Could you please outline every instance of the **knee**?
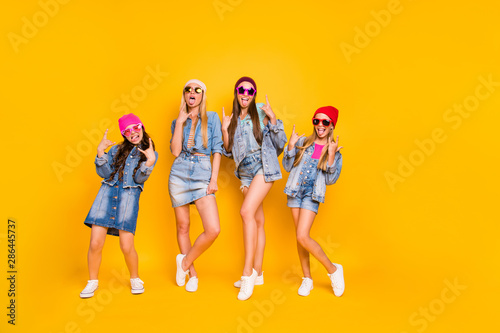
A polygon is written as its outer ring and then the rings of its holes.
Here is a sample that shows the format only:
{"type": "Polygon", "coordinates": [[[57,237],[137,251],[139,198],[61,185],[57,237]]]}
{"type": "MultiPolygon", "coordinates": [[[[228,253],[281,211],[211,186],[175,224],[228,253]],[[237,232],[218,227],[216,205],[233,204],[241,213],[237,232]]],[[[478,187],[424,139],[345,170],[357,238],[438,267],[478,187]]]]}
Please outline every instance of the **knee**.
{"type": "Polygon", "coordinates": [[[90,241],[89,251],[92,252],[101,252],[104,245],[104,241],[95,239],[94,239],[90,241]]]}
{"type": "Polygon", "coordinates": [[[297,241],[301,246],[306,247],[310,238],[311,237],[307,234],[303,233],[297,233],[296,238],[297,236],[297,241]]]}
{"type": "Polygon", "coordinates": [[[212,240],[212,241],[216,239],[220,233],[220,227],[218,226],[216,227],[212,227],[207,229],[205,232],[208,238],[212,240]]]}
{"type": "Polygon", "coordinates": [[[135,250],[134,245],[133,243],[125,242],[120,242],[120,246],[121,250],[125,255],[133,253],[135,250]]]}
{"type": "Polygon", "coordinates": [[[240,215],[243,221],[244,222],[245,222],[252,219],[254,215],[254,211],[253,211],[247,207],[243,206],[242,207],[240,210],[240,215]]]}
{"type": "Polygon", "coordinates": [[[259,229],[264,227],[265,220],[263,216],[261,217],[256,217],[256,220],[257,228],[259,228],[259,229]]]}
{"type": "Polygon", "coordinates": [[[177,234],[180,235],[189,235],[189,223],[177,223],[177,234]]]}

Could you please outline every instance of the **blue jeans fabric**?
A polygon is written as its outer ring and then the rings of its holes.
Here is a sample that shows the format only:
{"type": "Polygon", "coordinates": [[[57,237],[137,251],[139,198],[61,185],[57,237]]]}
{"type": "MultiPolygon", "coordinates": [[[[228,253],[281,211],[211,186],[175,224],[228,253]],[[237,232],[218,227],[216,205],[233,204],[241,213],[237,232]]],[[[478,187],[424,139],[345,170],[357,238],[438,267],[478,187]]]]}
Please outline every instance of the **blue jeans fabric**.
{"type": "MultiPolygon", "coordinates": [[[[263,129],[263,139],[260,152],[262,160],[264,178],[266,182],[270,182],[281,179],[282,176],[278,157],[282,152],[287,140],[282,121],[277,118],[277,125],[272,125],[269,121],[263,129]]],[[[228,157],[234,159],[235,165],[235,174],[238,178],[239,163],[240,164],[246,156],[246,150],[245,141],[240,124],[239,122],[236,129],[232,147],[230,152],[226,151],[223,146],[223,154],[228,157]]],[[[258,103],[257,108],[261,107],[264,104],[258,103]]]]}
{"type": "Polygon", "coordinates": [[[238,178],[240,179],[241,183],[240,189],[243,190],[244,187],[249,187],[254,177],[259,174],[263,174],[263,169],[261,155],[260,151],[257,151],[245,157],[239,165],[238,168],[238,178]]]}
{"type": "Polygon", "coordinates": [[[128,231],[135,235],[139,206],[139,200],[142,189],[139,187],[128,187],[124,188],[122,182],[118,181],[114,185],[102,184],[91,208],[84,222],[88,226],[96,225],[108,228],[107,234],[115,236],[119,236],[119,230],[128,231]]]}
{"type": "MultiPolygon", "coordinates": [[[[207,190],[211,177],[211,163],[210,156],[204,156],[192,155],[183,151],[174,161],[170,171],[169,182],[169,193],[173,208],[192,203],[197,200],[207,195],[207,190]]],[[[213,196],[215,194],[209,194],[213,196]]]]}
{"type": "Polygon", "coordinates": [[[313,192],[318,170],[317,168],[318,160],[316,159],[309,159],[307,163],[301,165],[301,173],[305,175],[300,186],[298,191],[295,197],[287,196],[287,206],[291,208],[300,208],[310,210],[318,214],[319,202],[312,199],[313,192]]]}
{"type": "MultiPolygon", "coordinates": [[[[211,111],[207,111],[207,138],[208,140],[206,149],[203,145],[201,126],[201,116],[200,114],[196,125],[194,137],[194,145],[191,149],[187,147],[189,135],[190,133],[192,120],[188,118],[183,129],[182,151],[190,153],[200,153],[209,156],[218,153],[222,154],[223,150],[221,123],[218,114],[211,111]]],[[[171,126],[171,132],[174,133],[176,123],[176,119],[173,119],[171,126]]]]}
{"type": "MultiPolygon", "coordinates": [[[[314,145],[309,146],[302,156],[301,164],[293,168],[296,153],[298,150],[297,146],[301,147],[306,137],[302,137],[298,141],[293,149],[289,151],[287,146],[285,148],[282,163],[285,170],[290,173],[284,190],[284,193],[290,196],[294,197],[298,191],[301,183],[304,176],[301,172],[301,165],[312,159],[311,157],[314,150],[314,145]]],[[[342,156],[340,152],[336,152],[335,155],[333,165],[327,165],[325,171],[321,170],[318,170],[312,195],[312,199],[319,202],[324,203],[325,198],[326,186],[335,183],[339,177],[342,167],[342,156]]]]}

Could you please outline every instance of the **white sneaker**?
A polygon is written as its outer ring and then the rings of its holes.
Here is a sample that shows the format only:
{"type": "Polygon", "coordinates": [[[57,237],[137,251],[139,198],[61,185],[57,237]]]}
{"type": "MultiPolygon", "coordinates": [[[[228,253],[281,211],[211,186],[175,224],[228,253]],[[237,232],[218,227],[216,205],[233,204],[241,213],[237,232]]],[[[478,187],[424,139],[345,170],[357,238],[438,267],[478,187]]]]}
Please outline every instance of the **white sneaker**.
{"type": "Polygon", "coordinates": [[[134,279],[130,279],[131,287],[131,293],[134,294],[142,294],[144,291],[145,290],[143,284],[145,283],[139,278],[132,278],[134,279]]]}
{"type": "Polygon", "coordinates": [[[257,275],[257,271],[254,269],[252,269],[252,274],[249,276],[242,276],[241,279],[242,283],[241,284],[240,291],[238,294],[238,299],[241,300],[246,300],[251,297],[251,296],[253,292],[255,282],[257,275]]]}
{"type": "Polygon", "coordinates": [[[332,263],[337,269],[334,273],[330,274],[326,274],[330,277],[331,281],[331,284],[335,295],[338,297],[342,296],[344,292],[345,286],[343,273],[343,269],[342,265],[338,264],[332,263]]]}
{"type": "MultiPolygon", "coordinates": [[[[259,277],[258,275],[255,281],[254,285],[262,285],[264,284],[263,271],[259,277]]],[[[239,280],[234,283],[234,287],[239,288],[241,287],[242,280],[239,280]]]]}
{"type": "Polygon", "coordinates": [[[186,288],[185,286],[186,291],[190,292],[194,292],[197,291],[198,287],[198,279],[195,275],[194,277],[189,278],[188,282],[186,284],[186,288]]]}
{"type": "Polygon", "coordinates": [[[313,280],[309,278],[305,277],[301,278],[303,279],[302,283],[298,290],[298,294],[301,296],[308,296],[313,288],[313,280]]]}
{"type": "Polygon", "coordinates": [[[88,282],[86,286],[82,292],[80,293],[80,297],[83,298],[89,298],[93,296],[94,296],[94,291],[98,289],[98,280],[88,280],[88,282]]]}
{"type": "Polygon", "coordinates": [[[184,286],[186,277],[189,271],[189,269],[185,271],[182,270],[182,264],[183,258],[187,255],[182,254],[178,254],[176,257],[176,264],[177,268],[176,273],[176,282],[178,286],[184,286]]]}

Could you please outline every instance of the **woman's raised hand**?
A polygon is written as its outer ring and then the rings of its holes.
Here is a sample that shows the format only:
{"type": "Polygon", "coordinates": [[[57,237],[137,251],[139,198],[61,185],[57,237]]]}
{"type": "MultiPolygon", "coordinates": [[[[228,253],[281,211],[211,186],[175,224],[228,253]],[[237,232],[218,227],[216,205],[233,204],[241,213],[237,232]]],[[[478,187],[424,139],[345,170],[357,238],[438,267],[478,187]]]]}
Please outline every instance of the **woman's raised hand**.
{"type": "Polygon", "coordinates": [[[189,115],[186,111],[186,104],[184,103],[181,108],[178,116],[177,121],[178,122],[182,124],[188,119],[189,115]]]}
{"type": "Polygon", "coordinates": [[[264,111],[266,115],[272,122],[275,121],[276,117],[276,116],[273,111],[270,105],[267,94],[266,95],[266,104],[263,106],[259,108],[264,111]]]}
{"type": "Polygon", "coordinates": [[[336,152],[337,152],[342,148],[344,147],[340,146],[339,148],[338,144],[339,140],[339,136],[337,136],[337,140],[336,141],[331,139],[330,135],[328,138],[328,142],[325,148],[327,147],[329,156],[334,156],[336,152]]]}
{"type": "Polygon", "coordinates": [[[156,156],[153,147],[152,140],[153,139],[149,138],[149,147],[145,150],[143,150],[139,148],[137,149],[145,155],[147,159],[146,164],[146,166],[150,167],[151,166],[155,163],[156,159],[156,156]]]}
{"type": "Polygon", "coordinates": [[[108,139],[107,138],[108,129],[106,129],[103,138],[97,147],[98,157],[100,157],[103,155],[105,150],[111,146],[112,146],[116,143],[108,139]]]}
{"type": "Polygon", "coordinates": [[[295,126],[294,124],[293,128],[288,145],[288,150],[292,150],[295,146],[295,145],[300,138],[304,136],[304,134],[300,135],[298,135],[295,131],[295,126]]]}
{"type": "Polygon", "coordinates": [[[225,114],[224,107],[223,109],[222,126],[222,130],[227,131],[228,128],[230,124],[233,114],[229,115],[231,116],[226,116],[225,114]]]}

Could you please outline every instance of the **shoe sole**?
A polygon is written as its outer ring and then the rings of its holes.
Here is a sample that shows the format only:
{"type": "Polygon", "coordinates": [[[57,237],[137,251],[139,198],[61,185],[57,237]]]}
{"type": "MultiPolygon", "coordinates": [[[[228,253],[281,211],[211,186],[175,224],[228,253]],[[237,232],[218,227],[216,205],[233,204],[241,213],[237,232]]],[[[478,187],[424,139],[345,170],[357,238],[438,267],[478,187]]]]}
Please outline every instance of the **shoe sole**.
{"type": "Polygon", "coordinates": [[[313,289],[312,287],[309,292],[306,294],[300,294],[302,293],[298,292],[298,295],[301,296],[305,297],[310,295],[310,293],[313,289]]]}
{"type": "Polygon", "coordinates": [[[93,291],[95,292],[90,293],[84,293],[86,294],[80,293],[80,298],[86,299],[84,298],[89,298],[93,297],[96,290],[98,289],[98,287],[93,291]]]}
{"type": "Polygon", "coordinates": [[[131,292],[133,294],[140,294],[144,293],[145,289],[144,288],[142,289],[132,289],[131,292]]]}
{"type": "Polygon", "coordinates": [[[245,298],[240,298],[240,297],[239,293],[237,298],[239,298],[237,299],[243,301],[247,300],[251,297],[253,293],[252,294],[245,298]]]}

